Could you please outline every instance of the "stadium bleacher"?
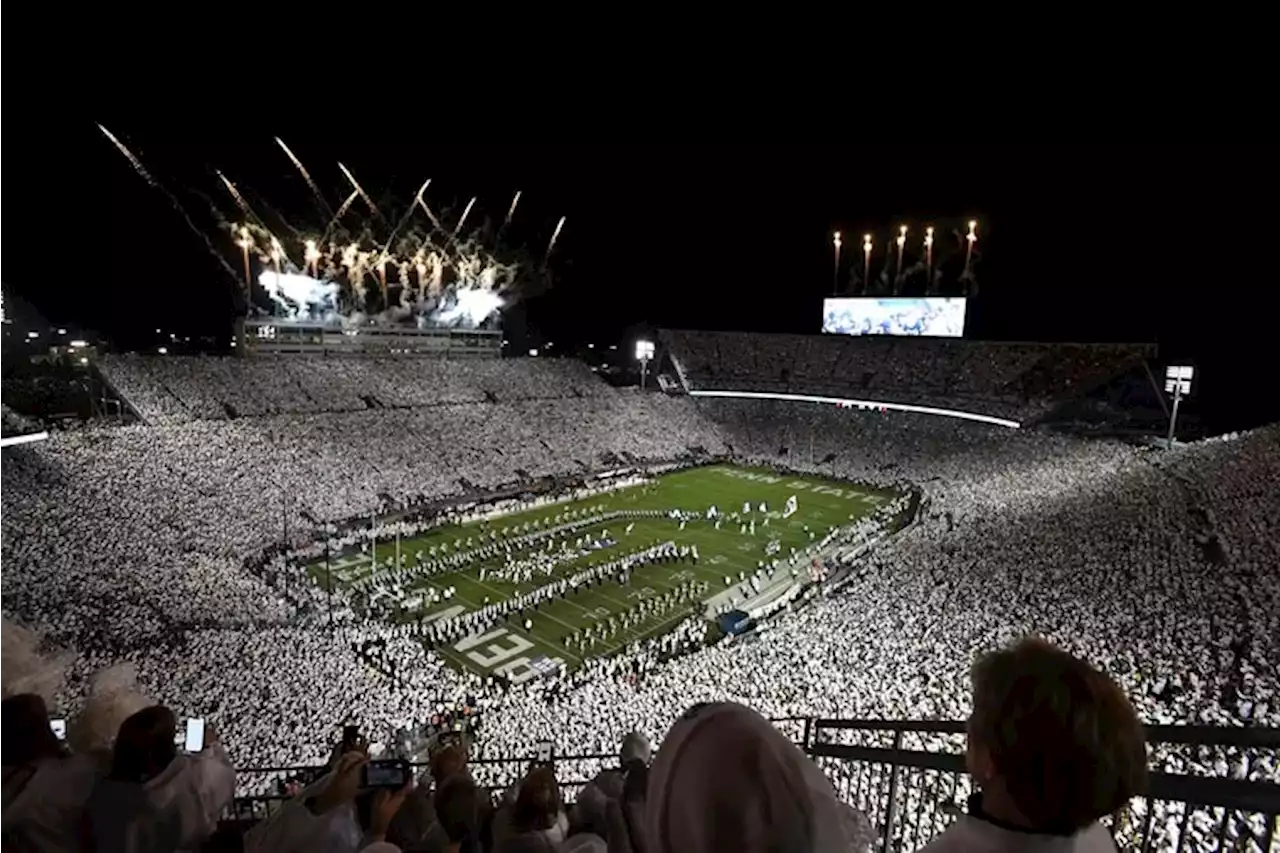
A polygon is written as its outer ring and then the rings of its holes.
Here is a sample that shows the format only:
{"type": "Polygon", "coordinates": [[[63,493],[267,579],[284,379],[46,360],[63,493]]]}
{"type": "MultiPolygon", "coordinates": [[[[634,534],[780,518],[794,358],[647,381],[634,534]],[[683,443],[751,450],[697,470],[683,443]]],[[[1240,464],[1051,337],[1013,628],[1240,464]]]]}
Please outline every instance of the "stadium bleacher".
{"type": "Polygon", "coordinates": [[[871,336],[760,334],[667,330],[661,335],[690,390],[766,391],[854,397],[887,402],[943,406],[1022,421],[1031,421],[1059,401],[1123,372],[1152,354],[1150,346],[1123,344],[1040,344],[871,336]]]}

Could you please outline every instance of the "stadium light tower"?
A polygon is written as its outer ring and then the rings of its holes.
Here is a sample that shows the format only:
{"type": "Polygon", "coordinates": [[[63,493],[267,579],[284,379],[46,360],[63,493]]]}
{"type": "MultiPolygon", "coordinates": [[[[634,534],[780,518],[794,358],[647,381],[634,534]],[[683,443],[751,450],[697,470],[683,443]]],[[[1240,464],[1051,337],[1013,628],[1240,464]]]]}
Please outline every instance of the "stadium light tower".
{"type": "Polygon", "coordinates": [[[639,340],[636,344],[636,358],[640,361],[641,367],[641,390],[645,390],[648,364],[653,357],[655,351],[654,342],[646,340],[639,340]]]}
{"type": "Polygon", "coordinates": [[[1173,405],[1170,416],[1168,435],[1168,446],[1172,448],[1175,434],[1177,418],[1181,399],[1191,393],[1194,368],[1190,366],[1168,366],[1166,372],[1165,392],[1174,396],[1173,405]]]}

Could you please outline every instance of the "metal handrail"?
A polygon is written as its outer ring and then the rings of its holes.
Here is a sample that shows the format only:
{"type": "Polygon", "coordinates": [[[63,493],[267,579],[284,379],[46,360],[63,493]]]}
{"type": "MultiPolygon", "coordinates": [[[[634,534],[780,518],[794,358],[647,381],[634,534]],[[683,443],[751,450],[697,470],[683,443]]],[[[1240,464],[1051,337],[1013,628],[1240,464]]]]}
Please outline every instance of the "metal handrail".
{"type": "MultiPolygon", "coordinates": [[[[868,813],[880,833],[882,851],[906,850],[921,846],[960,812],[965,792],[972,790],[962,753],[910,748],[903,741],[909,734],[963,736],[966,724],[958,721],[847,720],[790,716],[771,720],[775,725],[800,724],[802,734],[796,744],[830,776],[842,798],[868,813]],[[877,735],[885,746],[828,742],[827,736],[836,732],[860,732],[877,735]]],[[[1176,824],[1177,845],[1186,848],[1184,834],[1211,820],[1217,849],[1269,849],[1277,834],[1277,817],[1280,813],[1280,784],[1270,781],[1167,772],[1152,767],[1147,790],[1106,822],[1117,839],[1145,850],[1168,842],[1176,824]]],[[[1160,726],[1146,726],[1148,745],[1226,750],[1229,755],[1269,753],[1273,761],[1280,756],[1280,729],[1259,727],[1160,726]]],[[[486,779],[479,787],[492,791],[504,790],[519,778],[533,755],[476,759],[468,763],[477,768],[509,768],[486,779]]],[[[598,767],[617,767],[617,753],[553,755],[557,764],[576,774],[595,772],[590,766],[572,768],[572,762],[596,762],[598,767]]],[[[289,797],[274,793],[236,799],[237,813],[244,807],[268,813],[289,797]]],[[[323,766],[241,768],[240,773],[313,774],[323,766]]],[[[566,795],[590,781],[584,778],[560,778],[566,795]]],[[[412,762],[415,772],[428,766],[426,762],[412,762]]]]}

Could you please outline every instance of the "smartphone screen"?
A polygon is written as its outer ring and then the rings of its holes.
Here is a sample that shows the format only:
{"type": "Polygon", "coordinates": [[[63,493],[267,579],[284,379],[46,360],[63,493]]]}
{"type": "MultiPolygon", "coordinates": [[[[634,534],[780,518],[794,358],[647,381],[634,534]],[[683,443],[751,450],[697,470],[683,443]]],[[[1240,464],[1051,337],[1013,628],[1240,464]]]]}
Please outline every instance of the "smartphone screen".
{"type": "Polygon", "coordinates": [[[403,787],[410,781],[408,776],[409,770],[408,765],[400,759],[370,760],[362,766],[362,773],[361,786],[365,788],[383,788],[398,789],[403,787]]]}
{"type": "Polygon", "coordinates": [[[55,718],[50,720],[50,726],[52,731],[59,740],[66,740],[66,720],[63,718],[55,718]]]}
{"type": "Polygon", "coordinates": [[[538,743],[536,747],[535,758],[536,762],[540,764],[550,764],[552,756],[552,741],[543,741],[538,743]]]}
{"type": "Polygon", "coordinates": [[[202,751],[204,747],[205,722],[203,718],[188,718],[186,727],[185,742],[185,750],[190,753],[194,753],[202,751]]]}

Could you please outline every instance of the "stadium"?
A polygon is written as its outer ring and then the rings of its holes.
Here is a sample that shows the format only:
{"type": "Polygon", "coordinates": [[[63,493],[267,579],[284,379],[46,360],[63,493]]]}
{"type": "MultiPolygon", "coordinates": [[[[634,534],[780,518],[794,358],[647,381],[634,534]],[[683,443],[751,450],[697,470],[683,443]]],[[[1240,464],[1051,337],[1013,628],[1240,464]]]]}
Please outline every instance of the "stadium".
{"type": "MultiPolygon", "coordinates": [[[[965,803],[991,780],[975,779],[965,755],[979,660],[1028,636],[1041,637],[1119,687],[1145,731],[1141,786],[1093,817],[1119,849],[1275,851],[1280,840],[1280,429],[1275,425],[1185,443],[1139,427],[1132,411],[1104,435],[1095,422],[1063,426],[1083,406],[1114,414],[1117,387],[1140,387],[1155,410],[1179,403],[1195,386],[1151,344],[989,342],[962,336],[964,297],[833,298],[809,335],[666,328],[619,345],[638,358],[642,381],[619,388],[578,357],[511,356],[500,318],[487,310],[478,322],[417,322],[389,316],[396,288],[418,287],[417,316],[439,318],[462,283],[433,294],[413,270],[370,287],[370,317],[241,313],[222,354],[64,350],[77,384],[6,373],[3,467],[4,696],[40,696],[74,757],[119,754],[131,716],[162,704],[189,746],[195,720],[204,739],[184,760],[217,752],[201,845],[295,849],[273,833],[344,774],[342,753],[358,741],[371,762],[402,760],[421,781],[377,833],[352,803],[354,831],[420,850],[445,821],[446,764],[458,759],[484,810],[514,810],[551,767],[558,800],[544,831],[559,850],[586,834],[603,849],[684,849],[638,831],[677,778],[718,809],[715,790],[774,772],[765,757],[739,763],[740,737],[804,760],[818,836],[843,826],[842,843],[796,849],[918,850],[965,821],[965,803]],[[725,740],[698,765],[693,734],[704,712],[725,740]],[[49,418],[52,394],[92,400],[89,417],[49,418]],[[636,791],[636,736],[657,754],[636,791]]],[[[265,290],[285,287],[279,259],[264,253],[265,290]]],[[[63,784],[94,804],[103,780],[63,784]]],[[[24,335],[6,292],[6,340],[24,335]]],[[[519,850],[496,832],[486,849],[519,850]]]]}

